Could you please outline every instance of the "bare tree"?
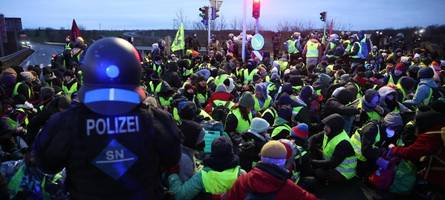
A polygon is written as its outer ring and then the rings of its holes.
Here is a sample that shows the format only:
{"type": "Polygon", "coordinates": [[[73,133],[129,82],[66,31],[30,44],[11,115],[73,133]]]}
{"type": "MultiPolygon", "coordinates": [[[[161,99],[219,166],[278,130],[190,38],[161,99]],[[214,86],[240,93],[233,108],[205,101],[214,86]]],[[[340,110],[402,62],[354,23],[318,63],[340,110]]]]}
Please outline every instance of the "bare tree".
{"type": "Polygon", "coordinates": [[[206,26],[204,26],[204,24],[200,21],[196,21],[192,23],[193,27],[193,30],[206,30],[206,26]]]}
{"type": "Polygon", "coordinates": [[[230,28],[233,30],[237,30],[239,25],[239,23],[237,19],[235,18],[233,18],[232,22],[231,20],[230,28]]]}
{"type": "Polygon", "coordinates": [[[187,18],[184,14],[182,7],[181,9],[179,9],[176,13],[176,15],[174,19],[173,20],[173,29],[178,29],[181,23],[183,23],[185,28],[187,28],[188,22],[187,23],[187,18]]]}

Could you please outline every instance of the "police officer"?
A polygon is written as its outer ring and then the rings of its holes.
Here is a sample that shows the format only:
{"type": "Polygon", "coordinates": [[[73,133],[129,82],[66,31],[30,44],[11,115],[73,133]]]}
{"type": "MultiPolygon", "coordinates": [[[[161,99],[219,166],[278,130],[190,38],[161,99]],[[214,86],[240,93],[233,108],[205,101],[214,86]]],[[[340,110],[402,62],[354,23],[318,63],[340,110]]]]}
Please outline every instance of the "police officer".
{"type": "Polygon", "coordinates": [[[141,99],[136,91],[141,77],[141,68],[139,59],[133,46],[125,40],[117,38],[105,38],[96,42],[88,49],[82,64],[84,75],[84,83],[79,92],[80,104],[60,113],[53,115],[36,139],[33,148],[33,152],[36,157],[37,163],[44,172],[55,173],[65,168],[67,173],[67,189],[73,199],[160,199],[162,194],[159,177],[161,168],[168,168],[177,164],[180,157],[180,147],[179,130],[170,116],[162,111],[149,107],[145,109],[140,108],[141,99]]]}

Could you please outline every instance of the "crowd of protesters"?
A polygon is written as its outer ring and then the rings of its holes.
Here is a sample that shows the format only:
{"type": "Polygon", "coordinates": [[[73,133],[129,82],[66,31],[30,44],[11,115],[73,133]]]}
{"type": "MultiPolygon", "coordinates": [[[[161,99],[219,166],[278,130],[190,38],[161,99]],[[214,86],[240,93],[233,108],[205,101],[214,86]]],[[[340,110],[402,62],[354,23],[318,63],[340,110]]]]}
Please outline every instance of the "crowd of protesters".
{"type": "MultiPolygon", "coordinates": [[[[247,51],[242,52],[240,37],[232,34],[220,41],[213,37],[207,53],[199,52],[200,46],[195,35],[187,39],[187,48],[180,52],[168,53],[163,43],[153,44],[151,52],[141,55],[143,74],[138,91],[143,102],[141,106],[161,109],[171,114],[182,135],[181,157],[176,167],[166,169],[158,176],[162,180],[166,198],[183,199],[317,199],[317,185],[328,187],[357,180],[371,187],[399,194],[409,194],[422,186],[440,197],[445,188],[445,155],[443,151],[445,144],[445,95],[443,87],[445,80],[445,61],[420,48],[407,49],[374,45],[364,33],[344,33],[325,36],[316,32],[306,35],[296,32],[282,44],[277,33],[273,40],[274,52],[253,52],[248,36],[247,51]],[[244,52],[246,61],[241,60],[244,52]]],[[[50,66],[29,66],[24,69],[17,66],[3,66],[0,76],[0,162],[0,199],[64,199],[70,197],[65,188],[65,170],[55,174],[44,174],[35,163],[31,148],[36,136],[51,116],[79,105],[77,91],[82,87],[82,54],[88,49],[82,38],[67,38],[64,52],[54,57],[50,66]]]]}

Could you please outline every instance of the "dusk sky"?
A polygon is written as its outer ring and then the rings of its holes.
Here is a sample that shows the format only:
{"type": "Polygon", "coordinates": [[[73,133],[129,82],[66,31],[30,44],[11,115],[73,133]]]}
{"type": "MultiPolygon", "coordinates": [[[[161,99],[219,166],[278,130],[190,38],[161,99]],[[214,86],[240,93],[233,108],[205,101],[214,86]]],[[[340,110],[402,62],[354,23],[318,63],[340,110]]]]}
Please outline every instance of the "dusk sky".
{"type": "MultiPolygon", "coordinates": [[[[200,0],[76,0],[67,1],[57,0],[30,0],[26,1],[12,0],[0,0],[0,12],[7,17],[21,17],[24,28],[50,27],[55,28],[65,27],[69,28],[74,17],[78,24],[88,29],[115,29],[171,29],[177,12],[182,10],[186,18],[186,28],[192,28],[192,23],[199,21],[198,8],[208,3],[208,1],[200,0]]],[[[397,28],[411,26],[425,26],[433,24],[445,24],[445,0],[311,0],[262,0],[261,17],[262,27],[271,30],[275,30],[280,22],[287,21],[292,24],[298,21],[306,24],[310,23],[315,28],[321,27],[319,16],[320,11],[327,10],[329,18],[333,18],[335,23],[354,30],[363,29],[397,28]]],[[[229,27],[236,18],[239,24],[242,18],[242,0],[224,0],[220,12],[229,27]]],[[[247,16],[249,23],[254,22],[251,16],[252,0],[248,0],[248,6],[247,16]]]]}

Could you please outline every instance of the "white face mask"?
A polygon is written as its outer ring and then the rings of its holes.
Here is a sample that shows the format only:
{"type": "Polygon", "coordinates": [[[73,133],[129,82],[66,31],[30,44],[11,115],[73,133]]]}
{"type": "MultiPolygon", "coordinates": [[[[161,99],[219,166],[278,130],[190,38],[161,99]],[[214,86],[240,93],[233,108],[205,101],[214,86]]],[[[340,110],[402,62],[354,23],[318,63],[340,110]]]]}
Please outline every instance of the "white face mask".
{"type": "Polygon", "coordinates": [[[386,127],[386,132],[387,138],[391,138],[395,135],[395,131],[391,129],[387,128],[386,127]]]}

